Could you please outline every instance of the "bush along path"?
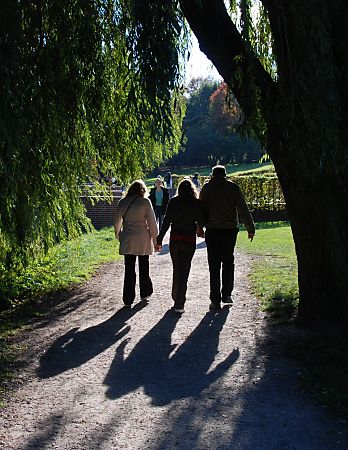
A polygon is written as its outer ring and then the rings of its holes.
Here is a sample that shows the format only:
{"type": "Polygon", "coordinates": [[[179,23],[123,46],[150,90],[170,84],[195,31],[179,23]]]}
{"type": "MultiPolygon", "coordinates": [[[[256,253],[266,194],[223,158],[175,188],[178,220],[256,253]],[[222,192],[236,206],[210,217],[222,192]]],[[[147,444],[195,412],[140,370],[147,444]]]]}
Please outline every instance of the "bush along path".
{"type": "Polygon", "coordinates": [[[91,280],[73,292],[44,317],[34,321],[30,331],[23,332],[18,338],[18,344],[24,346],[21,362],[23,366],[1,411],[0,424],[0,448],[8,450],[57,449],[62,450],[159,449],[222,449],[293,450],[348,449],[347,427],[300,391],[298,381],[300,369],[284,358],[281,348],[281,335],[286,328],[270,327],[249,289],[247,276],[252,258],[241,253],[236,254],[236,282],[233,307],[226,306],[219,312],[209,312],[209,278],[204,241],[198,241],[188,287],[186,310],[181,316],[171,311],[171,265],[167,243],[161,253],[151,257],[150,263],[155,292],[147,305],[138,301],[130,311],[122,308],[123,262],[104,266],[91,280]]]}

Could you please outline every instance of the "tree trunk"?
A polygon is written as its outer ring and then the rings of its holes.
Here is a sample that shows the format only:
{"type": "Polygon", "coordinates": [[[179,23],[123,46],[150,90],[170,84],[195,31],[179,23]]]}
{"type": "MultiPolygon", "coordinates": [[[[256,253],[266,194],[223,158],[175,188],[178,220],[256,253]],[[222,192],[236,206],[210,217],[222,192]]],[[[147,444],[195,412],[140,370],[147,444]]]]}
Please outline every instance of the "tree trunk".
{"type": "Polygon", "coordinates": [[[301,162],[297,168],[283,163],[275,163],[276,168],[286,201],[288,214],[294,239],[298,265],[298,278],[300,298],[298,316],[300,320],[307,323],[342,322],[348,323],[348,236],[346,229],[348,222],[348,207],[345,183],[339,180],[330,174],[322,175],[310,180],[304,175],[301,162]]]}

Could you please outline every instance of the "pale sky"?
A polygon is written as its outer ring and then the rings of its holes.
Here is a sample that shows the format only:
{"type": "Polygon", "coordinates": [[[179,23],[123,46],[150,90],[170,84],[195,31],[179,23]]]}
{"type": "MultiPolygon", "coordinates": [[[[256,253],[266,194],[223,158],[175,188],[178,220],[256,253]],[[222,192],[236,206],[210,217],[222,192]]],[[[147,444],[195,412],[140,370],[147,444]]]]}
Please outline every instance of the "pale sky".
{"type": "Polygon", "coordinates": [[[209,75],[214,79],[222,79],[220,75],[209,59],[200,51],[197,39],[193,34],[192,37],[192,46],[189,59],[187,65],[186,73],[186,77],[187,81],[193,78],[200,77],[198,76],[206,77],[209,75]]]}

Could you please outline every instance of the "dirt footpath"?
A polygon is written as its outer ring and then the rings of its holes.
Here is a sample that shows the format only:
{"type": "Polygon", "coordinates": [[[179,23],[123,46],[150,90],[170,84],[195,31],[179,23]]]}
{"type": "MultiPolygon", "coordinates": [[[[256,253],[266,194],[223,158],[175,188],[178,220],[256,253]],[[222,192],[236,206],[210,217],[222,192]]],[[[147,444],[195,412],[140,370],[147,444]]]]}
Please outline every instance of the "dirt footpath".
{"type": "Polygon", "coordinates": [[[111,450],[116,449],[179,450],[198,449],[295,450],[348,449],[347,427],[329,415],[327,411],[315,404],[300,391],[298,385],[299,369],[283,358],[279,349],[279,329],[269,326],[250,291],[247,278],[251,258],[238,253],[236,257],[237,273],[233,307],[224,307],[221,312],[208,312],[209,279],[204,241],[199,241],[190,276],[186,312],[181,316],[171,311],[171,263],[166,244],[161,254],[153,255],[150,261],[155,293],[147,305],[138,302],[131,310],[122,309],[123,262],[105,266],[92,280],[73,292],[46,317],[34,322],[32,331],[23,334],[20,341],[27,346],[23,356],[26,366],[6,405],[0,412],[0,448],[5,450],[58,449],[111,450]]]}

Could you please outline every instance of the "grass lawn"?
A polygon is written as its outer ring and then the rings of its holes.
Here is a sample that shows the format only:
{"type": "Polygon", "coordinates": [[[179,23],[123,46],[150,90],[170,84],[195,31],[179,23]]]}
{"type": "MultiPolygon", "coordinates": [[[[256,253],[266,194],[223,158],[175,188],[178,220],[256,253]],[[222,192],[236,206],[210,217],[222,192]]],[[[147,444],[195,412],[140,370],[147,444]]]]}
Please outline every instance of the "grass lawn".
{"type": "Polygon", "coordinates": [[[252,242],[249,241],[244,230],[239,233],[237,243],[237,249],[239,248],[245,252],[259,256],[253,265],[250,277],[251,277],[254,292],[260,300],[262,309],[268,311],[272,311],[273,316],[287,316],[296,310],[298,301],[297,264],[291,229],[287,224],[281,223],[274,224],[256,224],[256,234],[252,242]]]}

